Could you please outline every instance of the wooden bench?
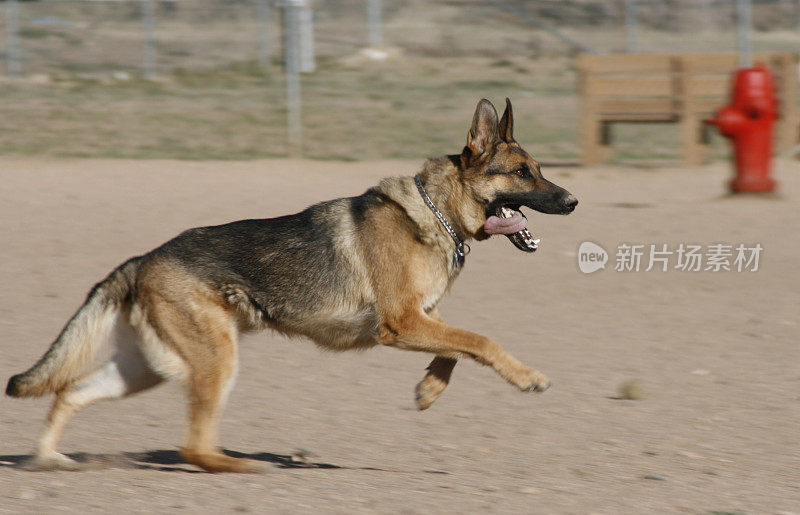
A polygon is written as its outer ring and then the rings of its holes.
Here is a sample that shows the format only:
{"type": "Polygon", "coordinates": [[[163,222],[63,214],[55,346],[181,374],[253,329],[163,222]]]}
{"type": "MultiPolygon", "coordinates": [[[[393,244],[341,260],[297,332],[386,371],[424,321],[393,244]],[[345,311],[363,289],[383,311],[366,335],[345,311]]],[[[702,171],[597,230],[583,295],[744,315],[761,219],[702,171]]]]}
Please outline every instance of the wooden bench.
{"type": "MultiPolygon", "coordinates": [[[[582,163],[586,165],[605,163],[610,158],[610,124],[636,122],[667,122],[680,124],[683,159],[686,164],[699,164],[707,161],[709,146],[704,120],[713,116],[717,109],[728,103],[731,89],[731,73],[738,68],[738,56],[734,54],[635,54],[593,55],[585,54],[578,57],[581,98],[582,163]]],[[[779,151],[791,149],[797,144],[800,127],[797,103],[798,68],[796,54],[788,52],[754,53],[752,62],[765,64],[773,75],[779,107],[779,117],[776,127],[776,144],[779,151]]]]}

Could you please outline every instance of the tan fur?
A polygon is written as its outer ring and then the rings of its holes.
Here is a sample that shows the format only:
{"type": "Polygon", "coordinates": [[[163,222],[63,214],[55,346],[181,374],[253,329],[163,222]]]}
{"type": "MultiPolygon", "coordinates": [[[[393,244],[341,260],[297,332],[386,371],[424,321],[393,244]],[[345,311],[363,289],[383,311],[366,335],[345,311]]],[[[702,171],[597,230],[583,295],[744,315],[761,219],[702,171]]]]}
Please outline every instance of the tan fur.
{"type": "Polygon", "coordinates": [[[94,287],[81,307],[67,323],[45,354],[29,370],[10,379],[6,394],[20,397],[35,397],[62,390],[82,374],[93,361],[108,339],[114,328],[123,304],[124,293],[128,288],[128,280],[134,265],[129,261],[120,266],[94,287]]]}
{"type": "MultiPolygon", "coordinates": [[[[449,289],[458,272],[452,265],[453,243],[435,217],[421,200],[411,177],[383,180],[378,188],[401,204],[428,237],[428,241],[418,242],[398,225],[402,219],[390,207],[371,214],[369,228],[362,236],[362,249],[370,262],[375,263],[372,280],[381,321],[378,340],[383,344],[409,350],[430,352],[451,360],[434,360],[426,378],[418,387],[417,394],[425,399],[419,405],[423,409],[440,394],[449,379],[454,359],[469,357],[491,367],[507,381],[525,391],[545,390],[550,382],[544,375],[527,367],[506,352],[500,345],[485,337],[449,326],[437,316],[431,316],[430,311],[449,289]],[[408,256],[402,263],[393,258],[398,255],[408,256]],[[375,245],[380,238],[384,240],[382,245],[375,245]],[[384,241],[391,234],[391,241],[384,241]]],[[[429,161],[421,175],[429,180],[425,188],[436,205],[446,206],[452,224],[468,234],[477,234],[486,219],[473,191],[489,189],[485,176],[476,176],[475,182],[466,182],[459,178],[461,171],[447,159],[429,161]]],[[[505,179],[497,176],[488,180],[497,183],[505,179]]]]}
{"type": "MultiPolygon", "coordinates": [[[[76,464],[55,450],[67,423],[78,410],[100,400],[120,398],[150,388],[169,378],[184,383],[190,403],[189,425],[181,454],[185,460],[211,472],[252,472],[263,468],[259,462],[225,456],[216,445],[219,416],[238,369],[237,343],[240,332],[270,328],[289,336],[303,336],[330,350],[363,349],[377,345],[435,354],[425,376],[415,389],[418,409],[428,409],[445,390],[458,359],[469,358],[493,368],[506,381],[524,391],[544,391],[550,384],[544,375],[522,364],[491,339],[444,323],[436,307],[462,270],[453,260],[454,242],[424,201],[411,177],[385,178],[374,190],[373,202],[357,222],[352,198],[328,202],[313,215],[331,232],[329,261],[337,263],[337,274],[326,275],[328,284],[338,282],[317,297],[313,309],[308,307],[308,296],[293,299],[291,291],[279,290],[278,318],[256,301],[246,282],[233,276],[219,280],[220,267],[196,270],[186,264],[193,262],[164,250],[130,260],[99,284],[50,350],[34,368],[9,380],[8,395],[53,392],[57,394],[36,454],[37,467],[75,468],[76,464]],[[118,351],[107,363],[85,376],[79,375],[106,340],[114,340],[118,351]]],[[[486,201],[498,194],[524,193],[544,183],[536,163],[514,143],[510,103],[499,127],[492,104],[480,102],[462,155],[429,160],[419,174],[429,196],[462,239],[485,239],[486,201]],[[522,178],[512,174],[523,163],[536,173],[522,178]]],[[[287,274],[275,278],[302,282],[306,278],[287,274]]]]}
{"type": "Polygon", "coordinates": [[[62,347],[63,357],[60,366],[47,375],[46,379],[29,390],[28,395],[37,396],[43,393],[61,390],[82,373],[93,361],[100,349],[100,344],[109,336],[115,325],[118,313],[117,307],[111,306],[104,306],[94,303],[90,303],[80,316],[75,318],[64,331],[60,338],[72,343],[69,347],[62,347]]]}
{"type": "MultiPolygon", "coordinates": [[[[172,263],[156,262],[140,272],[138,283],[138,302],[143,305],[144,319],[154,328],[160,342],[183,361],[186,368],[185,383],[190,403],[190,421],[185,444],[181,449],[182,458],[210,472],[248,472],[260,470],[263,466],[260,462],[229,457],[221,453],[217,446],[218,416],[234,380],[237,367],[237,319],[233,308],[193,275],[186,273],[172,263]]],[[[172,366],[171,358],[168,362],[154,364],[156,369],[172,366]]],[[[149,353],[148,358],[152,360],[156,353],[149,353]]]]}

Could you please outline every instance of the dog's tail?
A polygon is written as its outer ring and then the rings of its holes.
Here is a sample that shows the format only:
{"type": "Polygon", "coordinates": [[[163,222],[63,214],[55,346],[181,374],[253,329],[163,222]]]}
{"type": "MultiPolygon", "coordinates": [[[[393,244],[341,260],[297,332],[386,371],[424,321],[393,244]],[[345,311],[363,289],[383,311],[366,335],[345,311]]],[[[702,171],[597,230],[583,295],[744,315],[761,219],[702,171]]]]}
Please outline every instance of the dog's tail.
{"type": "Polygon", "coordinates": [[[56,340],[34,366],[25,372],[15,375],[9,379],[5,394],[14,397],[35,397],[62,390],[78,377],[93,360],[101,348],[109,339],[110,334],[115,325],[120,308],[130,293],[134,275],[138,266],[138,258],[133,258],[116,269],[90,291],[84,304],[67,323],[56,340]]]}

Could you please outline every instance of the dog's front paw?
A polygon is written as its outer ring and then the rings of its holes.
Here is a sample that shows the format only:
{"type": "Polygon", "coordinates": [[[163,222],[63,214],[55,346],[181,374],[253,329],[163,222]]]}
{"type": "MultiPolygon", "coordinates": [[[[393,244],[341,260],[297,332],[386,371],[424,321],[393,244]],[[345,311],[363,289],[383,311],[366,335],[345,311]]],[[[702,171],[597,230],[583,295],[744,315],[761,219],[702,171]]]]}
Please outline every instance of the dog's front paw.
{"type": "Polygon", "coordinates": [[[415,389],[415,402],[418,410],[424,410],[430,407],[441,395],[444,391],[448,383],[439,378],[429,374],[421,381],[417,385],[415,389]]]}
{"type": "Polygon", "coordinates": [[[550,380],[543,374],[537,371],[533,370],[530,373],[530,380],[527,384],[527,386],[521,388],[522,391],[527,392],[533,392],[540,393],[546,391],[552,384],[550,380]]]}

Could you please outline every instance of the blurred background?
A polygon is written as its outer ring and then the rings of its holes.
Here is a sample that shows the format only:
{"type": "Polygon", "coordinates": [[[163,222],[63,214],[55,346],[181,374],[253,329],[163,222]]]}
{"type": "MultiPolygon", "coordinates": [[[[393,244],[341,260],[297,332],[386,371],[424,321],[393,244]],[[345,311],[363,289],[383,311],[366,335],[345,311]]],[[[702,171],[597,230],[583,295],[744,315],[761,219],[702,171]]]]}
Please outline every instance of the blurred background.
{"type": "MultiPolygon", "coordinates": [[[[415,173],[425,157],[460,152],[478,99],[514,101],[516,139],[546,166],[545,176],[577,195],[581,204],[569,218],[527,213],[541,248],[535,255],[516,251],[504,237],[474,245],[464,273],[440,307],[448,323],[495,338],[512,354],[552,378],[555,386],[543,396],[521,396],[486,367],[462,360],[444,397],[425,413],[414,410],[413,388],[431,357],[383,348],[363,353],[326,353],[267,331],[241,339],[241,370],[223,418],[222,446],[274,465],[272,474],[250,477],[196,474],[175,452],[183,427],[184,396],[177,383],[136,397],[87,409],[68,427],[61,450],[88,465],[80,474],[30,474],[15,469],[30,458],[50,399],[25,402],[0,396],[0,512],[29,513],[64,511],[279,513],[594,513],[796,514],[800,503],[798,344],[800,164],[789,151],[799,140],[797,52],[800,47],[800,0],[248,0],[0,1],[0,271],[0,380],[26,369],[38,359],[95,282],[129,256],[138,255],[190,227],[296,212],[319,200],[357,194],[386,176],[415,173]],[[704,122],[728,101],[739,48],[750,48],[773,69],[778,99],[774,174],[779,186],[774,194],[730,195],[730,144],[704,122]],[[668,271],[646,268],[655,250],[685,245],[763,247],[759,271],[681,271],[672,255],[668,271]],[[579,270],[581,242],[596,244],[609,253],[605,270],[586,275],[579,270]],[[621,245],[650,248],[636,272],[616,271],[621,245]]],[[[735,111],[742,126],[771,121],[744,108],[735,111]]],[[[763,171],[769,169],[769,139],[758,140],[763,171]]]]}
{"type": "MultiPolygon", "coordinates": [[[[220,0],[26,1],[6,0],[0,16],[3,41],[0,87],[0,153],[8,155],[207,159],[243,159],[297,155],[319,159],[351,160],[418,157],[458,151],[476,101],[483,96],[498,101],[509,95],[525,122],[519,138],[541,160],[566,163],[580,160],[578,77],[575,56],[582,53],[687,53],[734,52],[737,48],[737,0],[439,0],[313,0],[301,10],[301,72],[295,98],[301,108],[293,135],[303,141],[289,145],[286,78],[283,65],[286,36],[283,3],[272,0],[220,0]]],[[[752,2],[752,46],[755,51],[793,51],[800,47],[800,0],[756,0],[752,2]]],[[[679,135],[674,125],[638,123],[615,126],[615,161],[668,161],[680,159],[679,135]]],[[[713,156],[727,154],[724,139],[712,136],[713,156]]]]}

